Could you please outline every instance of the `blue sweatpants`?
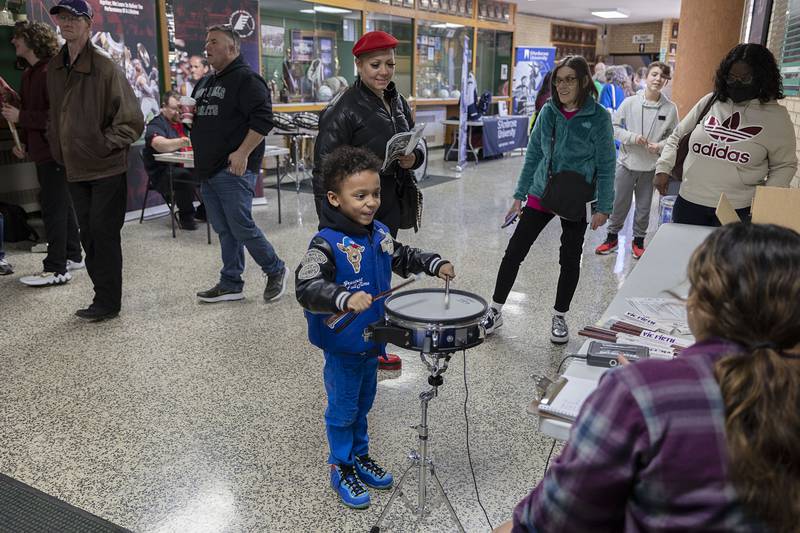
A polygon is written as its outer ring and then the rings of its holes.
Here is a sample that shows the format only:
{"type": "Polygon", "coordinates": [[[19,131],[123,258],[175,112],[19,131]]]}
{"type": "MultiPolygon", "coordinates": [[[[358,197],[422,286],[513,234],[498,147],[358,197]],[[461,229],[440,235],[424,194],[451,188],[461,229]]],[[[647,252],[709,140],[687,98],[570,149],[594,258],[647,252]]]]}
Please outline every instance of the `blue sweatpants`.
{"type": "Polygon", "coordinates": [[[354,465],[354,456],[360,456],[368,453],[367,416],[372,406],[376,394],[377,382],[378,356],[372,355],[359,355],[336,353],[325,351],[324,381],[328,403],[325,413],[326,430],[330,449],[328,464],[354,465]]]}

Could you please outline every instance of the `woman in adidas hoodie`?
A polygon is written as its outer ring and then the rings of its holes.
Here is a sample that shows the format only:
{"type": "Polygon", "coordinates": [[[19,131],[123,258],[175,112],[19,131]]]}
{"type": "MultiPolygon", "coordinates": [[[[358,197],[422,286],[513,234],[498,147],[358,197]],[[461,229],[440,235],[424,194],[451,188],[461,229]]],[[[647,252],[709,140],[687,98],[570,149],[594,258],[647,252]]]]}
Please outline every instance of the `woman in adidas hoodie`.
{"type": "Polygon", "coordinates": [[[725,194],[742,219],[748,219],[756,185],[787,187],[796,173],[795,132],[786,108],[778,104],[777,100],[783,98],[781,77],[775,58],[766,47],[756,44],[739,44],[730,51],[717,70],[715,78],[715,91],[701,99],[681,122],[668,140],[656,167],[655,186],[662,195],[666,194],[669,175],[675,166],[678,144],[684,135],[691,133],[688,153],[683,166],[683,180],[673,210],[673,222],[709,226],[719,226],[715,212],[721,193],[725,194]]]}

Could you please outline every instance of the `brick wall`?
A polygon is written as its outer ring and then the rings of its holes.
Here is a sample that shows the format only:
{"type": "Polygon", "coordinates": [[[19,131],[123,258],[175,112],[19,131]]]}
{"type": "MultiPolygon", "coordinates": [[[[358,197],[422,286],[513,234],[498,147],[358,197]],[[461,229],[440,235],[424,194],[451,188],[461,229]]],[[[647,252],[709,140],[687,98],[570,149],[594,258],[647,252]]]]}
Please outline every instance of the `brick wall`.
{"type": "MultiPolygon", "coordinates": [[[[780,63],[786,27],[786,15],[788,0],[775,0],[773,4],[773,9],[768,40],[768,46],[780,63]]],[[[786,107],[794,124],[796,139],[800,138],[800,97],[787,97],[779,102],[786,107]]],[[[792,183],[792,187],[800,187],[800,171],[797,172],[792,183]]],[[[800,160],[800,142],[798,142],[798,157],[800,160]]]]}
{"type": "Polygon", "coordinates": [[[650,22],[652,23],[608,25],[607,49],[609,54],[639,54],[639,44],[633,44],[633,36],[639,34],[652,34],[654,37],[653,42],[645,45],[644,53],[653,53],[657,54],[660,52],[662,29],[662,21],[650,22]]]}

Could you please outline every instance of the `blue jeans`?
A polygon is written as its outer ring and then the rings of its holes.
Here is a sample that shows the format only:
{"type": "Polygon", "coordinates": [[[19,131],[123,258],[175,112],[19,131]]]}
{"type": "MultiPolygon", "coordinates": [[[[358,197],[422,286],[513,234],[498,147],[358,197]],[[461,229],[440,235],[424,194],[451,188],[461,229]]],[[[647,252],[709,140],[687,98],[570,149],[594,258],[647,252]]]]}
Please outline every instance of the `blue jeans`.
{"type": "Polygon", "coordinates": [[[367,416],[373,404],[377,387],[377,379],[378,357],[373,355],[357,355],[336,353],[325,351],[324,381],[328,403],[325,413],[326,430],[330,451],[328,464],[354,465],[354,457],[367,454],[369,447],[367,416]]]}
{"type": "Polygon", "coordinates": [[[247,170],[243,176],[237,176],[224,169],[201,183],[201,191],[208,219],[220,239],[223,267],[220,273],[220,287],[226,290],[241,291],[244,283],[241,277],[245,264],[244,247],[267,275],[279,274],[286,267],[275,252],[272,246],[255,223],[252,216],[252,202],[257,175],[247,170]]]}

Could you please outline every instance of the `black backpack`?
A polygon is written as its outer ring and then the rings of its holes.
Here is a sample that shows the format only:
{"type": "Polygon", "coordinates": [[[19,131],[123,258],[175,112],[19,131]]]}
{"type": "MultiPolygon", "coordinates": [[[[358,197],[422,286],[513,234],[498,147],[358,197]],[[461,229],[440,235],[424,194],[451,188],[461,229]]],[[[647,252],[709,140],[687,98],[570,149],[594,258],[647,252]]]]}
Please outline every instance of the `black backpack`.
{"type": "Polygon", "coordinates": [[[39,240],[39,236],[35,229],[30,226],[27,221],[28,214],[19,206],[0,202],[0,213],[4,218],[2,239],[6,242],[17,242],[30,240],[35,242],[39,240]]]}

